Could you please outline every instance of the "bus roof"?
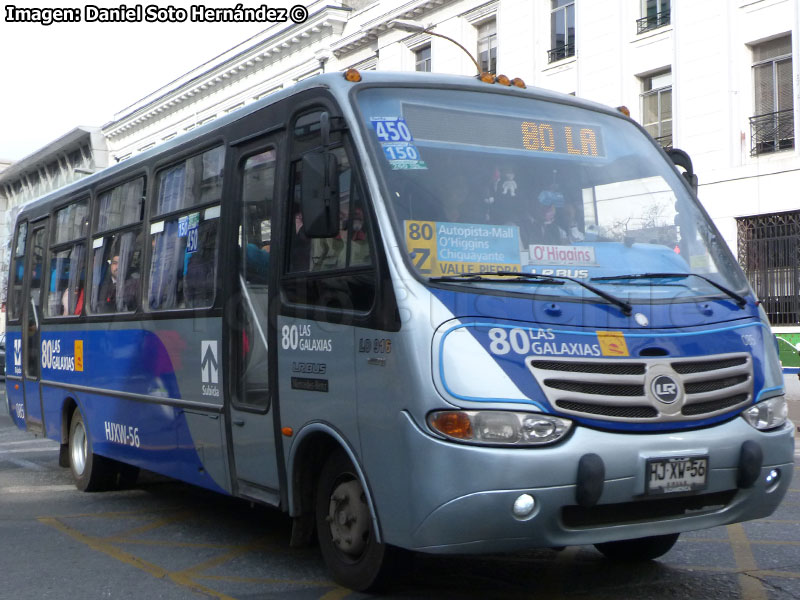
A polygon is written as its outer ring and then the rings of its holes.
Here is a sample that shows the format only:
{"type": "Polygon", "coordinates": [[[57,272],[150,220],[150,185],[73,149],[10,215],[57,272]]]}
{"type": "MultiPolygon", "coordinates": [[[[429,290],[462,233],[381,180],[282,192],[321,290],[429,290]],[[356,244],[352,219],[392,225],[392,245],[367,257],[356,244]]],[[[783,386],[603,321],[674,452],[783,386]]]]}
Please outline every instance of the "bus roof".
{"type": "Polygon", "coordinates": [[[396,72],[362,71],[360,83],[354,83],[346,80],[342,72],[322,74],[304,80],[252,103],[128,159],[50,192],[21,206],[18,216],[80,191],[125,170],[131,169],[155,156],[161,155],[240,119],[254,112],[281,100],[310,89],[320,88],[328,90],[341,101],[356,87],[373,86],[430,87],[443,88],[531,97],[554,102],[564,103],[620,116],[622,115],[608,106],[542,88],[521,88],[481,82],[477,77],[426,72],[396,72]]]}

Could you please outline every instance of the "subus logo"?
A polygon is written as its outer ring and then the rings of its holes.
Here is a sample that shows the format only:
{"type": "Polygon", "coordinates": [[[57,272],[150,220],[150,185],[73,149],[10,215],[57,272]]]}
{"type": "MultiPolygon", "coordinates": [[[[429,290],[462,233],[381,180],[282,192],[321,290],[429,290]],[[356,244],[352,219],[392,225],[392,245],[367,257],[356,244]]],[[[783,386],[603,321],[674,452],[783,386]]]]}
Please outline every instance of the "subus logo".
{"type": "Polygon", "coordinates": [[[21,338],[14,340],[14,366],[21,366],[22,359],[21,356],[21,346],[22,342],[21,338]]]}
{"type": "Polygon", "coordinates": [[[670,376],[662,375],[653,380],[651,384],[651,389],[656,399],[665,404],[672,404],[677,400],[679,391],[678,384],[670,376]]]}
{"type": "Polygon", "coordinates": [[[201,343],[201,378],[203,383],[218,384],[218,365],[217,340],[203,340],[201,343]]]}

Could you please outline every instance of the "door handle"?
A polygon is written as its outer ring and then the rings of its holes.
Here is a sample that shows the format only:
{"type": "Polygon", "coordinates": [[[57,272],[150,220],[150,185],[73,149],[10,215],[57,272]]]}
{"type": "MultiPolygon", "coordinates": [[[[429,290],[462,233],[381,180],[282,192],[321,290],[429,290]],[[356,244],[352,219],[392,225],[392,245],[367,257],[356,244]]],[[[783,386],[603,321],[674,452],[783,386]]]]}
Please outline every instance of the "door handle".
{"type": "Polygon", "coordinates": [[[233,419],[233,424],[238,426],[241,427],[245,425],[245,421],[242,419],[233,419]]]}

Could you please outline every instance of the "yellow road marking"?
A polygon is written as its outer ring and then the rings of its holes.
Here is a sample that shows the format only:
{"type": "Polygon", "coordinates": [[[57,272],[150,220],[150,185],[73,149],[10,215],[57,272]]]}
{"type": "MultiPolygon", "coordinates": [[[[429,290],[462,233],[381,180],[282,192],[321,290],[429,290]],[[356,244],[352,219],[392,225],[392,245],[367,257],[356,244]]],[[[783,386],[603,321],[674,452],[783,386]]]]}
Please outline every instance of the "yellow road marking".
{"type": "Polygon", "coordinates": [[[742,597],[751,600],[767,600],[767,596],[766,591],[759,580],[753,575],[758,569],[750,544],[745,531],[741,524],[737,523],[732,525],[727,526],[734,557],[737,568],[740,572],[738,576],[739,582],[742,592],[742,597]]]}
{"type": "Polygon", "coordinates": [[[345,588],[340,587],[336,587],[336,588],[325,594],[319,600],[340,600],[346,597],[352,593],[352,590],[345,588]]]}
{"type": "Polygon", "coordinates": [[[192,581],[189,577],[181,573],[172,573],[161,567],[139,558],[120,549],[101,539],[86,535],[72,528],[53,517],[39,517],[39,521],[52,527],[97,551],[102,552],[124,563],[144,571],[153,576],[160,579],[168,579],[179,585],[221,600],[236,600],[232,597],[192,581]]]}
{"type": "Polygon", "coordinates": [[[154,530],[164,526],[169,525],[183,521],[189,517],[189,513],[185,512],[182,512],[170,518],[165,518],[157,519],[147,524],[136,527],[121,533],[118,533],[110,537],[117,538],[126,538],[127,536],[136,535],[154,530]]]}

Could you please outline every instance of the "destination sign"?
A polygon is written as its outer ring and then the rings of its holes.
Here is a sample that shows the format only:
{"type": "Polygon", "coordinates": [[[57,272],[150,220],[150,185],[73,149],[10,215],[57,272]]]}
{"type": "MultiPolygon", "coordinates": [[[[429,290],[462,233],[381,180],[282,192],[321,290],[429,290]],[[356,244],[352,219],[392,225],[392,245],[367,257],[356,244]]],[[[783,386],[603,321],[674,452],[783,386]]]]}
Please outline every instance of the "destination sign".
{"type": "Polygon", "coordinates": [[[527,118],[438,108],[413,104],[404,106],[404,119],[414,133],[414,138],[419,142],[425,140],[430,141],[520,150],[541,153],[593,158],[604,158],[605,154],[601,126],[575,121],[558,121],[531,116],[527,118]]]}

